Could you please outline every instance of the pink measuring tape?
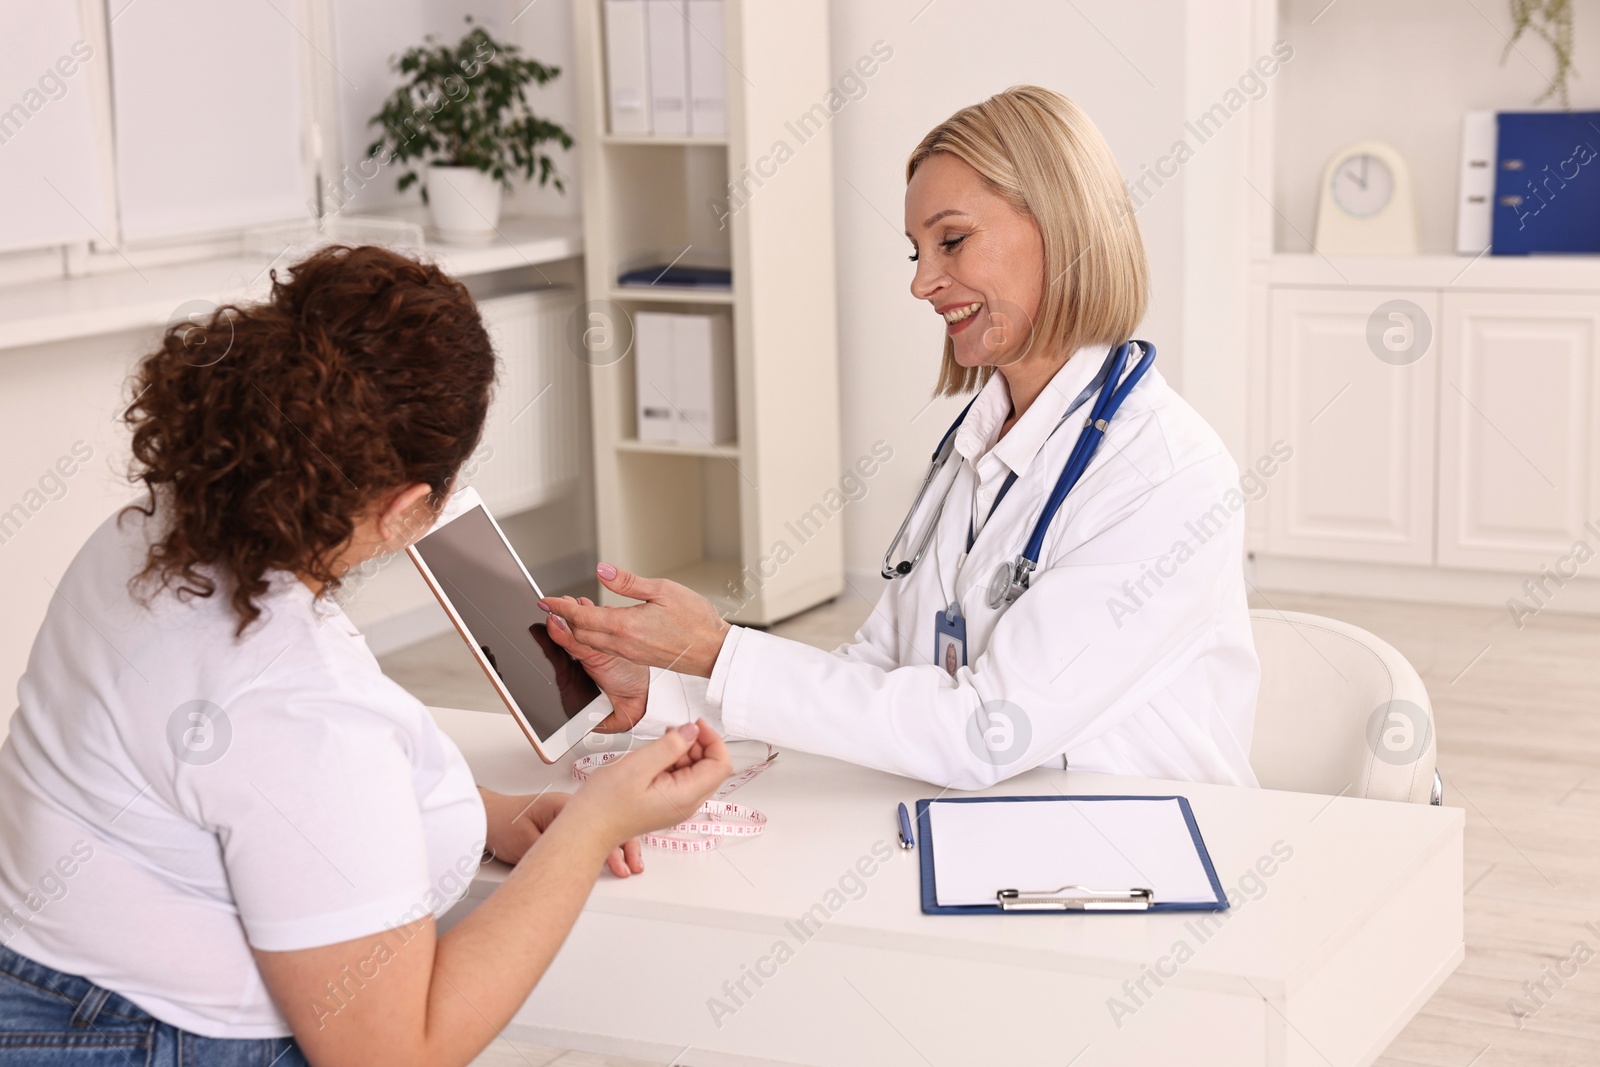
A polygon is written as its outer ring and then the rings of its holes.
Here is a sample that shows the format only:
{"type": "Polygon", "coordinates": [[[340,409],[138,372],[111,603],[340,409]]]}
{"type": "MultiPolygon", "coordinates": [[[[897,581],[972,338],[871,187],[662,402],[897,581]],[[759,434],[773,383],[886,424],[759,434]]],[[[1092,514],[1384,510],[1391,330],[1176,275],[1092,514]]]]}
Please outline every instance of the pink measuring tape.
{"type": "MultiPolygon", "coordinates": [[[[768,744],[766,758],[734,774],[687,820],[664,831],[643,834],[640,839],[644,845],[674,851],[696,853],[715,850],[723,837],[753,837],[761,835],[767,827],[768,818],[758,810],[727,802],[724,798],[752,780],[772,765],[779,753],[768,744]]],[[[572,776],[580,782],[586,780],[593,771],[624,756],[626,752],[606,752],[580,757],[572,766],[572,776]]]]}

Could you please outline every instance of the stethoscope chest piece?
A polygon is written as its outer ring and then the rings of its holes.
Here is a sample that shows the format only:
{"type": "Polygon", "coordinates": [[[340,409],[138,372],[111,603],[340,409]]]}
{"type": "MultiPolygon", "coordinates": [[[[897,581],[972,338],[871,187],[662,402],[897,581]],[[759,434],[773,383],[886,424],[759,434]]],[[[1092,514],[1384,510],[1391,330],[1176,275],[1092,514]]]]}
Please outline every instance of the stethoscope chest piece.
{"type": "Polygon", "coordinates": [[[1029,574],[1034,567],[1034,562],[1020,555],[1015,561],[1001,563],[993,574],[987,590],[987,601],[990,608],[997,610],[1016,601],[1028,588],[1029,574]]]}

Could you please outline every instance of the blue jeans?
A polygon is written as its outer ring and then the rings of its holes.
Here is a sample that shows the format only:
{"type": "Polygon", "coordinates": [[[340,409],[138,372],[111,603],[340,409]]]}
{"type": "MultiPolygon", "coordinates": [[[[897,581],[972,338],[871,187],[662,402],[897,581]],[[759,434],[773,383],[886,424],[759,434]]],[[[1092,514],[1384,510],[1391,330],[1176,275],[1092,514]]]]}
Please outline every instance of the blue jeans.
{"type": "Polygon", "coordinates": [[[130,1001],[83,978],[61,973],[0,946],[0,1067],[309,1067],[292,1038],[236,1040],[201,1037],[159,1021],[130,1001]]]}

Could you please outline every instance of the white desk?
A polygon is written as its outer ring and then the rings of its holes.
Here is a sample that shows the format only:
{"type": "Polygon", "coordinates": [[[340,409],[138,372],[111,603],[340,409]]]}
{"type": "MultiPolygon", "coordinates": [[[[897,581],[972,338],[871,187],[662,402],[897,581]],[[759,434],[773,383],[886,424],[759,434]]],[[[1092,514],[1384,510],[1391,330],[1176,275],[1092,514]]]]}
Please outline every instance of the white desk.
{"type": "MultiPolygon", "coordinates": [[[[695,1067],[756,1063],[936,1067],[1184,1064],[1188,1067],[1341,1067],[1371,1063],[1463,958],[1463,812],[1455,809],[1038,770],[988,791],[997,794],[1099,793],[1187,795],[1224,887],[1232,891],[1280,841],[1293,855],[1244,887],[1256,897],[1208,921],[1209,913],[925,917],[919,910],[917,855],[896,845],[895,803],[939,794],[925,784],[791,751],[736,796],[772,818],[766,835],[696,856],[647,850],[645,876],[620,880],[604,875],[558,959],[507,1032],[508,1036],[695,1067]],[[873,870],[851,900],[852,874],[863,856],[873,870]],[[797,930],[797,920],[818,905],[825,920],[797,930]],[[876,863],[874,843],[893,846],[887,863],[876,863]],[[711,997],[736,1010],[714,1020],[711,997]],[[743,978],[748,997],[724,988],[743,978]],[[761,984],[746,976],[761,963],[761,984]]],[[[569,761],[545,768],[504,714],[435,710],[485,787],[513,792],[570,786],[569,761]]],[[[471,896],[481,900],[505,875],[500,865],[482,871],[471,896]]]]}

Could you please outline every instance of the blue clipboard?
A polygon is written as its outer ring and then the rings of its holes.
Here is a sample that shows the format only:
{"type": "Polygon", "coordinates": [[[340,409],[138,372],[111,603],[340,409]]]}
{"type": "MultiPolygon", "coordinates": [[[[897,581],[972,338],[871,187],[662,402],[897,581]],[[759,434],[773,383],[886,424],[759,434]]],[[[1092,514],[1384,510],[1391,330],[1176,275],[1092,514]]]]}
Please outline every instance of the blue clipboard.
{"type": "Polygon", "coordinates": [[[1138,801],[1177,801],[1215,896],[1214,902],[1148,902],[1135,906],[1081,907],[1002,907],[998,904],[974,905],[938,905],[934,867],[934,845],[929,809],[935,799],[921,799],[916,802],[917,844],[920,856],[921,909],[924,914],[955,915],[1025,914],[1098,913],[1116,911],[1142,913],[1168,911],[1218,911],[1228,909],[1229,905],[1187,799],[1180,796],[1055,795],[1051,796],[1024,796],[937,798],[938,803],[964,803],[1138,801]]]}

